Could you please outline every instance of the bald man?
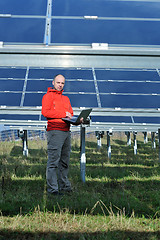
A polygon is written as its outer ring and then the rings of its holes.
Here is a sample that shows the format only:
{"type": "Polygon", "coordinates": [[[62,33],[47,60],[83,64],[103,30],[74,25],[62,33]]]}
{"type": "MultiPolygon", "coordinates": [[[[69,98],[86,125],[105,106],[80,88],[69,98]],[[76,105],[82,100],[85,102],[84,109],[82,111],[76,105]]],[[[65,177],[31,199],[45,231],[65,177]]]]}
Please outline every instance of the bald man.
{"type": "Polygon", "coordinates": [[[47,190],[49,194],[56,195],[60,195],[64,192],[72,192],[71,184],[68,178],[70,156],[71,142],[70,125],[62,120],[62,118],[67,117],[71,118],[73,116],[73,112],[70,101],[68,97],[63,95],[63,90],[65,83],[65,78],[62,74],[57,74],[54,78],[52,82],[53,86],[48,88],[47,93],[43,96],[42,103],[42,112],[43,116],[47,118],[47,134],[48,156],[47,167],[46,171],[47,185],[47,190]]]}

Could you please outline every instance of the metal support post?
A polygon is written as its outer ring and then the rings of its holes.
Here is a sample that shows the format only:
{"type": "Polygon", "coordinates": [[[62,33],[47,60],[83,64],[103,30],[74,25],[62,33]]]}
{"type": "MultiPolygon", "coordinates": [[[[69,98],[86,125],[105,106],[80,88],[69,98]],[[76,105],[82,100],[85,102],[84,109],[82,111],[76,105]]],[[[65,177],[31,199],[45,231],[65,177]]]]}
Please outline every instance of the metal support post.
{"type": "Polygon", "coordinates": [[[107,131],[107,148],[108,158],[111,159],[111,150],[110,137],[112,135],[112,131],[107,131]]]}
{"type": "Polygon", "coordinates": [[[97,147],[99,151],[102,145],[101,142],[101,137],[99,138],[97,138],[97,147]]]}
{"type": "Polygon", "coordinates": [[[27,130],[20,129],[19,131],[18,129],[18,138],[19,136],[22,140],[23,144],[23,154],[24,156],[28,156],[28,145],[27,134],[27,130]]]}
{"type": "Polygon", "coordinates": [[[137,155],[137,141],[136,136],[137,132],[133,132],[134,140],[134,154],[137,155]]]}
{"type": "Polygon", "coordinates": [[[104,132],[105,131],[97,131],[95,132],[97,139],[97,146],[100,151],[101,146],[102,146],[101,142],[101,138],[103,138],[104,132]]]}
{"type": "Polygon", "coordinates": [[[80,164],[81,176],[82,182],[85,182],[85,176],[86,162],[85,147],[85,126],[84,128],[81,124],[80,139],[81,143],[80,148],[80,164]]]}
{"type": "Polygon", "coordinates": [[[148,143],[148,139],[147,132],[143,132],[144,136],[144,144],[148,143]]]}
{"type": "Polygon", "coordinates": [[[127,145],[130,146],[131,146],[131,137],[130,132],[125,132],[125,134],[127,137],[127,145]]]}
{"type": "Polygon", "coordinates": [[[152,145],[152,149],[156,149],[155,135],[155,132],[151,132],[151,137],[152,145]]]}
{"type": "Polygon", "coordinates": [[[24,130],[24,138],[22,139],[23,141],[23,154],[24,156],[28,156],[28,143],[27,134],[27,130],[24,130]]]}

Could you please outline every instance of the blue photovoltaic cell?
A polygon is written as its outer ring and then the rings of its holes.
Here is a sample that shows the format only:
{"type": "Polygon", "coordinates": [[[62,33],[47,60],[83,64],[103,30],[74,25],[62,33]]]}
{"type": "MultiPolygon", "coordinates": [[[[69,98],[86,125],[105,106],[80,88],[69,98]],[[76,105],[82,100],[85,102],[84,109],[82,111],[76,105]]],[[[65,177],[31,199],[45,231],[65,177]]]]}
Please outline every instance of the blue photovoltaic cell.
{"type": "Polygon", "coordinates": [[[45,19],[27,19],[19,18],[21,19],[15,18],[0,18],[0,30],[1,28],[0,35],[0,40],[4,42],[13,42],[34,43],[43,43],[45,27],[45,19]]]}
{"type": "Polygon", "coordinates": [[[88,81],[90,82],[80,81],[75,82],[71,81],[66,81],[64,89],[64,91],[69,92],[92,92],[92,93],[94,92],[95,94],[95,89],[94,82],[88,81]]]}
{"type": "MultiPolygon", "coordinates": [[[[67,95],[70,99],[72,107],[98,107],[97,104],[97,102],[96,95],[82,94],[64,94],[67,95]]],[[[24,106],[41,106],[42,102],[42,98],[44,94],[40,93],[26,93],[25,95],[24,106]]]]}
{"type": "Polygon", "coordinates": [[[28,78],[31,79],[29,78],[34,79],[50,79],[51,82],[53,78],[56,74],[56,73],[55,69],[32,69],[32,67],[29,71],[29,73],[28,78]]]}
{"type": "Polygon", "coordinates": [[[71,0],[59,0],[53,2],[53,11],[52,15],[61,16],[83,16],[87,15],[91,16],[108,17],[129,17],[148,18],[146,17],[155,18],[159,18],[160,14],[159,15],[160,4],[159,2],[155,2],[133,1],[117,1],[95,0],[83,0],[79,1],[71,0]]]}
{"type": "Polygon", "coordinates": [[[96,94],[91,95],[89,94],[66,94],[69,98],[71,102],[72,107],[98,107],[97,101],[96,94]]]}
{"type": "MultiPolygon", "coordinates": [[[[84,69],[78,70],[79,69],[75,70],[66,70],[60,71],[60,73],[64,75],[67,81],[67,79],[84,79],[91,80],[93,79],[93,75],[91,70],[82,70],[84,69]]],[[[58,72],[57,70],[57,74],[59,74],[59,70],[58,72]]]]}
{"type": "Polygon", "coordinates": [[[112,108],[116,107],[127,108],[159,108],[160,106],[160,96],[155,96],[135,95],[137,96],[125,95],[104,95],[100,94],[101,104],[102,102],[102,107],[112,108]]]}
{"type": "Polygon", "coordinates": [[[0,14],[4,14],[23,15],[46,15],[47,5],[47,0],[40,0],[36,1],[30,0],[22,0],[16,1],[10,0],[6,0],[4,1],[0,1],[0,14]]]}
{"type": "Polygon", "coordinates": [[[160,124],[160,118],[158,117],[135,117],[133,118],[135,123],[148,123],[155,124],[153,123],[157,124],[160,124]]]}
{"type": "Polygon", "coordinates": [[[41,119],[42,121],[46,121],[46,118],[42,115],[41,114],[41,119]]]}
{"type": "Polygon", "coordinates": [[[42,100],[44,93],[26,93],[25,96],[24,102],[23,106],[41,106],[42,104],[42,100]]]}
{"type": "Polygon", "coordinates": [[[155,93],[160,94],[160,82],[156,83],[150,82],[114,82],[98,82],[98,86],[100,94],[101,93],[134,93],[147,94],[151,94],[155,93]]]}
{"type": "Polygon", "coordinates": [[[94,117],[96,116],[91,116],[91,120],[94,122],[111,122],[115,123],[117,122],[121,123],[123,122],[128,123],[132,123],[131,117],[126,117],[116,116],[112,117],[114,116],[98,116],[94,117]]]}
{"type": "Polygon", "coordinates": [[[159,45],[160,34],[158,30],[160,25],[160,22],[138,21],[117,21],[113,20],[113,21],[108,20],[108,21],[99,20],[95,21],[81,20],[58,20],[56,19],[52,21],[52,30],[51,39],[52,43],[77,43],[85,44],[99,42],[97,43],[103,42],[111,44],[132,44],[159,45]]]}
{"type": "Polygon", "coordinates": [[[146,71],[138,70],[137,71],[129,70],[125,69],[127,70],[95,70],[96,75],[96,79],[99,80],[125,80],[142,81],[156,81],[156,80],[160,81],[160,77],[157,72],[156,70],[150,70],[146,71]]]}
{"type": "Polygon", "coordinates": [[[39,115],[16,115],[14,114],[8,115],[3,114],[1,115],[0,116],[1,119],[14,120],[37,120],[38,122],[39,118],[39,115]]]}
{"type": "Polygon", "coordinates": [[[24,80],[0,80],[0,91],[22,91],[23,89],[24,84],[24,80]]]}
{"type": "Polygon", "coordinates": [[[44,68],[46,69],[30,69],[29,74],[29,78],[36,78],[40,79],[41,78],[50,79],[52,80],[55,75],[60,74],[64,75],[66,79],[85,79],[89,80],[93,79],[92,71],[90,70],[83,70],[73,69],[75,70],[67,69],[50,69],[44,68]]]}
{"type": "Polygon", "coordinates": [[[0,68],[0,78],[25,78],[26,70],[26,69],[9,68],[0,68]]]}
{"type": "Polygon", "coordinates": [[[52,82],[53,81],[43,80],[28,80],[27,83],[26,91],[42,91],[47,92],[48,87],[53,87],[52,82]]]}
{"type": "Polygon", "coordinates": [[[41,114],[41,119],[42,121],[46,121],[46,118],[42,115],[41,114]]]}
{"type": "MultiPolygon", "coordinates": [[[[64,89],[65,92],[95,92],[94,82],[88,81],[90,82],[80,81],[71,81],[67,80],[65,84],[64,89]]],[[[26,91],[42,91],[46,92],[48,87],[53,87],[52,82],[47,80],[30,80],[27,82],[27,86],[26,91]]]]}
{"type": "Polygon", "coordinates": [[[22,94],[20,93],[0,93],[0,105],[13,106],[20,106],[21,98],[22,94]]]}

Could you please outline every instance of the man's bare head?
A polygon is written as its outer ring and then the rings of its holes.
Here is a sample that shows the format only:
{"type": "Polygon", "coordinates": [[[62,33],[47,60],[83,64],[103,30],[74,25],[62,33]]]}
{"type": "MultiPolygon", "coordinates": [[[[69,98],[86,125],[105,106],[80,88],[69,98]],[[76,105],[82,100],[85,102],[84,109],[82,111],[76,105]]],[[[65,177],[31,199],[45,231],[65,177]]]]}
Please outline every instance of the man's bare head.
{"type": "Polygon", "coordinates": [[[54,89],[59,90],[57,91],[62,91],[64,87],[65,83],[65,77],[63,75],[59,74],[55,76],[52,82],[52,83],[54,87],[54,89]]]}

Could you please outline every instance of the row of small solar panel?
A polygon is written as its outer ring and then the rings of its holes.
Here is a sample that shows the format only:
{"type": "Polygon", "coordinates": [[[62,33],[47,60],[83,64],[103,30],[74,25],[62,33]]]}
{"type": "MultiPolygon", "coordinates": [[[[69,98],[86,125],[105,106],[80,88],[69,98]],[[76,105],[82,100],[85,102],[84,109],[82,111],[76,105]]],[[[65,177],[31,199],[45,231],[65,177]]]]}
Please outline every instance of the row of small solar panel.
{"type": "MultiPolygon", "coordinates": [[[[0,131],[0,141],[12,141],[19,140],[18,133],[18,131],[14,129],[10,129],[6,130],[0,131]]],[[[46,136],[44,131],[37,130],[36,132],[36,130],[32,131],[34,130],[30,131],[30,129],[27,133],[29,139],[39,139],[43,140],[46,139],[46,136]]]]}
{"type": "Polygon", "coordinates": [[[48,2],[47,0],[42,0],[34,2],[30,0],[14,1],[8,0],[0,2],[0,41],[5,42],[20,43],[18,42],[27,43],[43,43],[46,25],[46,17],[51,20],[50,38],[52,43],[84,43],[103,42],[111,44],[134,44],[157,45],[159,44],[159,30],[160,15],[159,13],[160,3],[152,1],[106,1],[102,0],[100,1],[82,0],[78,2],[65,0],[53,1],[50,15],[46,14],[48,2]],[[87,21],[92,19],[94,21],[87,21]]]}
{"type": "Polygon", "coordinates": [[[47,90],[47,88],[52,86],[51,82],[54,75],[58,73],[64,74],[66,78],[65,92],[63,93],[69,96],[74,107],[99,107],[97,100],[98,96],[102,107],[124,107],[142,108],[159,107],[159,102],[160,94],[159,89],[160,79],[159,70],[129,70],[125,71],[124,69],[75,69],[52,69],[14,68],[0,68],[0,105],[15,106],[40,106],[42,97],[47,90]],[[34,98],[34,102],[30,100],[34,98]]]}
{"type": "MultiPolygon", "coordinates": [[[[116,123],[131,123],[154,124],[159,124],[160,122],[160,118],[156,117],[133,117],[115,116],[107,116],[99,117],[92,116],[91,119],[94,122],[103,122],[116,123]]],[[[14,125],[14,121],[18,121],[17,120],[21,121],[25,120],[27,125],[27,121],[29,120],[33,121],[37,121],[37,124],[39,120],[45,121],[46,119],[41,115],[26,115],[6,114],[8,115],[1,114],[1,119],[12,120],[12,124],[10,125],[14,125]]],[[[30,122],[28,122],[28,125],[30,125],[30,122]]],[[[21,125],[21,123],[18,124],[21,125]]],[[[145,128],[145,125],[144,126],[145,128]]]]}
{"type": "MultiPolygon", "coordinates": [[[[97,85],[99,93],[106,95],[110,94],[133,95],[137,94],[138,95],[160,95],[159,86],[160,88],[160,81],[148,81],[144,82],[140,81],[135,81],[129,82],[125,81],[121,81],[105,80],[101,81],[97,80],[97,85]]],[[[25,91],[26,92],[30,93],[41,92],[45,93],[48,87],[52,87],[51,82],[51,80],[27,80],[25,83],[25,80],[4,80],[0,79],[0,93],[1,91],[14,92],[22,92],[24,87],[24,84],[26,84],[25,91]]],[[[71,80],[73,81],[67,80],[64,89],[65,92],[70,93],[68,92],[75,93],[95,93],[95,87],[94,80],[90,81],[82,80],[71,80]]]]}
{"type": "MultiPolygon", "coordinates": [[[[101,107],[106,108],[139,108],[159,108],[160,106],[160,95],[139,95],[137,94],[133,95],[125,94],[127,95],[113,93],[115,94],[102,94],[100,93],[99,95],[101,103],[101,107]]],[[[25,93],[24,100],[22,100],[22,96],[23,97],[21,92],[1,92],[0,95],[0,101],[1,105],[12,106],[41,106],[41,101],[44,94],[45,93],[25,93]]],[[[80,93],[76,92],[78,93],[68,93],[66,94],[70,99],[73,107],[99,107],[97,101],[97,94],[95,93],[90,94],[88,93],[80,93]]]]}
{"type": "MultiPolygon", "coordinates": [[[[159,45],[160,32],[156,30],[159,29],[160,19],[151,21],[147,20],[142,21],[138,20],[130,21],[129,19],[125,21],[117,19],[110,20],[94,21],[77,20],[69,19],[68,20],[64,19],[56,19],[52,20],[51,35],[51,43],[65,43],[88,44],[96,42],[103,42],[111,44],[132,44],[159,45]]],[[[45,23],[45,19],[19,18],[0,18],[0,41],[4,42],[21,43],[44,43],[45,23]]]]}
{"type": "MultiPolygon", "coordinates": [[[[48,79],[52,80],[53,76],[60,73],[65,75],[66,79],[76,79],[93,80],[93,71],[94,69],[96,75],[96,79],[101,80],[126,80],[141,81],[145,81],[160,80],[160,70],[156,69],[99,69],[101,68],[97,69],[67,68],[57,68],[59,69],[51,68],[29,68],[27,79],[48,79]]],[[[19,78],[24,79],[26,75],[27,67],[26,68],[10,67],[0,67],[0,78],[10,78],[8,79],[16,78],[14,79],[19,78]]]]}
{"type": "MultiPolygon", "coordinates": [[[[146,0],[140,1],[142,0],[131,0],[133,1],[128,0],[122,1],[124,0],[95,0],[97,1],[89,0],[82,0],[78,1],[72,0],[61,0],[55,1],[51,0],[53,8],[52,15],[59,16],[74,16],[93,15],[113,17],[113,16],[122,17],[148,17],[159,18],[159,1],[155,0],[149,0],[151,1],[146,0]]],[[[0,1],[0,14],[25,15],[33,15],[46,16],[47,5],[48,1],[46,0],[37,0],[39,1],[27,0],[16,1],[10,0],[0,1]]]]}

